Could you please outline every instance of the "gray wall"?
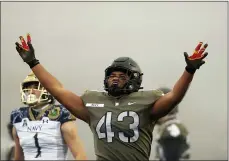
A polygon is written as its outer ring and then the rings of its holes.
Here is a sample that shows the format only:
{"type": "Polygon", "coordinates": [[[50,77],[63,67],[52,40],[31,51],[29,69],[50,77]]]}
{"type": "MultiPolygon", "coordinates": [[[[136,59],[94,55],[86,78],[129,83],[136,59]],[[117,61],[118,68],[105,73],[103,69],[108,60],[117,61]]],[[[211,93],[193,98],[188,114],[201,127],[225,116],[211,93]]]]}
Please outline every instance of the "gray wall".
{"type": "MultiPolygon", "coordinates": [[[[1,135],[2,155],[6,146],[10,141],[5,127],[11,110],[20,106],[19,84],[30,71],[28,67],[17,54],[14,43],[18,40],[18,36],[23,35],[30,31],[37,56],[41,63],[68,88],[78,94],[82,94],[86,89],[103,89],[103,83],[104,69],[111,63],[114,58],[121,56],[130,56],[138,62],[144,72],[143,86],[147,89],[152,89],[164,85],[173,86],[184,70],[185,64],[183,52],[187,51],[191,54],[198,42],[203,41],[209,43],[208,51],[209,55],[204,66],[197,72],[190,88],[180,107],[180,119],[188,126],[191,136],[193,159],[227,159],[227,95],[226,91],[227,83],[227,23],[226,19],[227,11],[226,3],[179,2],[157,3],[105,2],[101,3],[95,2],[47,3],[28,2],[22,3],[11,2],[13,3],[2,3],[1,36],[1,111],[1,135]]],[[[88,127],[85,123],[78,121],[79,134],[84,142],[89,159],[95,159],[94,155],[92,135],[88,127]]],[[[154,151],[151,156],[153,160],[154,151]]]]}

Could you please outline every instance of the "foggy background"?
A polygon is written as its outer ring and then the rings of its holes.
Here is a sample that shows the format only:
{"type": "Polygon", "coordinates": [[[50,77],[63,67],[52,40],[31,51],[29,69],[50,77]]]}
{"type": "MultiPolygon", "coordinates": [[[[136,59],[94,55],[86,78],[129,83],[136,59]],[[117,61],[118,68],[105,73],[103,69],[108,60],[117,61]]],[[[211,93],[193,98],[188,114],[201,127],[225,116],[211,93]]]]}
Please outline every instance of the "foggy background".
{"type": "MultiPolygon", "coordinates": [[[[192,159],[216,159],[227,159],[227,43],[227,3],[219,2],[147,2],[60,2],[3,2],[1,6],[1,102],[1,159],[5,159],[5,154],[7,147],[11,142],[7,132],[6,126],[11,110],[22,106],[20,100],[19,85],[30,71],[28,65],[24,63],[15,50],[15,43],[20,35],[25,36],[27,32],[31,33],[32,42],[36,52],[36,56],[49,72],[58,78],[67,88],[80,95],[87,89],[103,90],[104,69],[116,58],[120,56],[129,56],[138,62],[144,74],[143,79],[144,89],[154,89],[164,85],[172,87],[182,74],[186,65],[183,54],[184,50],[191,54],[199,41],[210,43],[207,49],[209,54],[204,65],[196,73],[190,88],[180,106],[179,118],[186,124],[190,132],[192,159]]],[[[85,145],[88,159],[95,159],[93,143],[93,138],[89,126],[78,119],[77,123],[79,134],[85,145]]],[[[150,159],[154,159],[155,152],[153,147],[150,159]]]]}

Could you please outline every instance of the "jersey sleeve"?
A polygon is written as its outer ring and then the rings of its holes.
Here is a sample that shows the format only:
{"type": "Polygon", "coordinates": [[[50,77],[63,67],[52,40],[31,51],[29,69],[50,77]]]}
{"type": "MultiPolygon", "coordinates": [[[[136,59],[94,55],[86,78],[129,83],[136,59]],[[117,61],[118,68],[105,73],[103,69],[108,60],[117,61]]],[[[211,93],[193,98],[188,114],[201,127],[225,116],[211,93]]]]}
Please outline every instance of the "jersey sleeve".
{"type": "Polygon", "coordinates": [[[87,89],[80,97],[82,99],[84,106],[89,92],[87,89]]]}
{"type": "Polygon", "coordinates": [[[18,109],[16,109],[11,112],[10,117],[10,124],[12,124],[12,125],[16,123],[21,122],[21,121],[23,117],[23,112],[22,114],[23,108],[22,109],[20,108],[18,109]]]}
{"type": "Polygon", "coordinates": [[[80,97],[85,105],[86,103],[86,102],[90,100],[90,101],[96,99],[94,98],[98,98],[95,96],[99,96],[97,94],[98,91],[94,90],[86,90],[80,97]]]}
{"type": "Polygon", "coordinates": [[[15,110],[11,111],[10,116],[10,124],[13,124],[14,122],[14,111],[15,110]]]}
{"type": "Polygon", "coordinates": [[[161,90],[154,90],[152,91],[154,96],[155,100],[157,100],[161,97],[165,95],[164,94],[161,90]]]}
{"type": "Polygon", "coordinates": [[[84,94],[79,97],[82,99],[82,100],[85,107],[87,107],[87,103],[90,102],[97,102],[99,96],[101,96],[101,92],[96,90],[87,90],[83,93],[84,94]]]}
{"type": "Polygon", "coordinates": [[[64,107],[62,105],[61,110],[61,116],[59,120],[61,124],[62,124],[69,121],[75,121],[76,119],[76,117],[69,112],[71,111],[69,111],[64,107]]]}

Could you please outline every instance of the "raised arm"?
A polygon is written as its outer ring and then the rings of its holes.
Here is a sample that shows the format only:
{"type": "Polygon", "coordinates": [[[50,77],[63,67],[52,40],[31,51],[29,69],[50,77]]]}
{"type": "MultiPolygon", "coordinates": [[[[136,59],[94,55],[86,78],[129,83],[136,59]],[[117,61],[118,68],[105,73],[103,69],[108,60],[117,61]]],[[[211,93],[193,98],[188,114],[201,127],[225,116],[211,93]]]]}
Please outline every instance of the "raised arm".
{"type": "Polygon", "coordinates": [[[21,43],[20,45],[17,41],[16,44],[16,49],[22,58],[30,67],[36,76],[47,91],[53,96],[70,111],[73,115],[82,120],[86,122],[89,122],[89,117],[88,112],[86,107],[85,109],[83,102],[80,97],[70,91],[65,89],[61,83],[44,68],[35,57],[35,54],[34,49],[31,43],[31,40],[30,35],[27,35],[27,44],[22,36],[20,36],[21,43]]]}
{"type": "Polygon", "coordinates": [[[187,53],[185,52],[184,54],[187,65],[185,69],[185,70],[180,78],[176,83],[171,92],[168,93],[163,96],[159,99],[157,100],[152,109],[152,114],[156,117],[162,117],[169,113],[175,106],[181,102],[184,97],[193,78],[195,71],[200,68],[200,66],[204,64],[205,62],[202,60],[209,54],[207,53],[203,53],[207,47],[209,45],[205,44],[201,49],[202,43],[201,41],[197,46],[195,50],[193,55],[189,57],[187,53]]]}
{"type": "Polygon", "coordinates": [[[32,69],[34,73],[37,77],[46,90],[53,96],[63,105],[75,116],[80,119],[86,122],[89,122],[89,117],[87,109],[85,107],[81,98],[72,92],[68,90],[65,89],[61,83],[44,68],[41,64],[37,64],[37,65],[32,68],[32,69]]]}

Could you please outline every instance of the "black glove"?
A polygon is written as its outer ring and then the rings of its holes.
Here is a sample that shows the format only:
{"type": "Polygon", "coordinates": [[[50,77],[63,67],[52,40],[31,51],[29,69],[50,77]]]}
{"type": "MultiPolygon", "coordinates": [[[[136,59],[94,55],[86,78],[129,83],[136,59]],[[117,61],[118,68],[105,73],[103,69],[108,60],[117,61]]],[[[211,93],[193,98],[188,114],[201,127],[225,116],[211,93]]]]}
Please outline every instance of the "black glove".
{"type": "Polygon", "coordinates": [[[29,34],[27,34],[27,44],[25,41],[23,37],[21,36],[19,37],[21,42],[21,43],[20,45],[17,41],[15,44],[16,44],[16,49],[19,54],[24,61],[25,62],[31,67],[29,68],[32,68],[38,64],[39,64],[39,60],[38,60],[35,58],[34,49],[31,43],[31,38],[29,34]]]}
{"type": "Polygon", "coordinates": [[[194,55],[188,56],[187,52],[184,52],[184,54],[185,60],[187,65],[185,69],[187,69],[185,70],[191,74],[194,74],[196,70],[200,68],[200,66],[204,64],[206,62],[203,60],[208,54],[206,51],[203,55],[203,53],[207,47],[208,45],[209,44],[205,44],[201,49],[201,47],[203,43],[201,42],[200,42],[195,49],[195,50],[193,54],[194,55]]]}

